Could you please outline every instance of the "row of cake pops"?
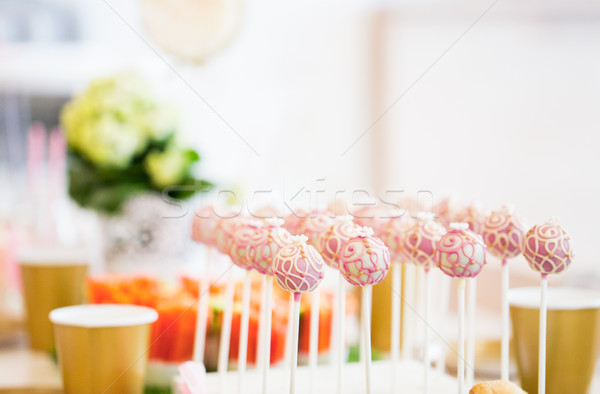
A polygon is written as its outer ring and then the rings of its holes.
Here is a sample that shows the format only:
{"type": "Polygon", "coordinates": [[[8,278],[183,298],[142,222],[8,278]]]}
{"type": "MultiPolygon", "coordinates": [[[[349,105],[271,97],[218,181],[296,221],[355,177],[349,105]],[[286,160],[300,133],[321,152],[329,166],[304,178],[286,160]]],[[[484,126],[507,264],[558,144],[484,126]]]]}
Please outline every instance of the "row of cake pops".
{"type": "MultiPolygon", "coordinates": [[[[287,217],[283,228],[277,220],[258,221],[248,217],[218,218],[211,207],[206,207],[198,213],[194,226],[193,238],[229,255],[236,264],[246,270],[255,269],[264,275],[264,298],[260,338],[265,338],[259,348],[263,377],[263,392],[266,392],[270,335],[270,290],[273,273],[280,286],[294,294],[292,306],[292,327],[297,327],[296,309],[300,293],[315,290],[322,276],[322,262],[341,271],[340,284],[338,288],[336,325],[338,361],[338,391],[342,392],[342,378],[344,339],[343,315],[344,307],[344,279],[354,285],[363,287],[363,302],[362,325],[364,344],[370,344],[369,325],[370,307],[371,285],[381,282],[389,270],[390,255],[385,244],[391,247],[394,262],[412,262],[423,267],[425,273],[425,321],[429,321],[429,269],[436,264],[446,275],[462,278],[474,278],[485,264],[486,242],[494,255],[501,258],[505,267],[503,277],[503,306],[506,302],[505,292],[508,287],[508,271],[506,259],[518,255],[523,244],[536,251],[528,261],[545,273],[560,272],[570,261],[569,253],[547,254],[543,262],[538,259],[542,246],[538,239],[532,244],[523,241],[523,224],[509,209],[493,212],[485,218],[474,206],[460,210],[458,216],[447,205],[438,207],[443,215],[437,222],[431,214],[421,214],[415,219],[397,212],[383,214],[378,206],[368,206],[354,213],[354,217],[334,217],[326,212],[297,212],[287,217]],[[452,225],[448,233],[441,223],[453,220],[457,216],[469,223],[452,225]],[[307,235],[307,245],[303,239],[291,237],[291,233],[307,235]],[[360,228],[361,224],[375,228],[379,237],[375,237],[370,229],[360,228]],[[481,236],[468,229],[469,225],[483,234],[484,242],[481,236]],[[557,257],[564,260],[557,265],[557,257]]],[[[249,279],[245,276],[239,360],[240,386],[242,391],[247,342],[249,279]]],[[[464,392],[464,283],[461,278],[458,283],[459,293],[459,393],[464,392]]],[[[399,330],[399,305],[394,301],[392,312],[392,363],[397,363],[399,330]]],[[[429,377],[429,329],[425,329],[424,346],[424,390],[428,393],[429,377]]],[[[222,374],[226,367],[229,332],[221,334],[219,370],[222,374]]],[[[196,346],[197,359],[203,352],[204,324],[198,324],[196,346]]],[[[366,361],[367,391],[370,391],[370,346],[366,345],[363,359],[366,361]]],[[[317,341],[318,312],[311,320],[311,341],[317,341]]],[[[311,369],[316,368],[316,343],[311,343],[309,358],[311,369]]],[[[401,295],[400,282],[395,273],[392,287],[397,296],[401,295]]],[[[559,235],[565,233],[558,225],[549,224],[542,226],[544,235],[550,225],[559,235]]],[[[508,329],[503,330],[503,378],[505,371],[505,347],[508,329]]],[[[223,328],[230,327],[231,313],[226,307],[223,328]]],[[[205,300],[201,296],[199,321],[203,321],[205,300]]],[[[201,292],[207,292],[208,285],[206,275],[201,284],[201,292]]],[[[292,346],[292,365],[295,367],[297,346],[292,346]]],[[[503,307],[503,328],[509,323],[503,307]]],[[[233,298],[232,290],[226,292],[226,298],[233,298]]],[[[527,235],[538,234],[533,228],[527,235]]],[[[292,332],[291,338],[297,338],[297,332],[292,332]]],[[[318,311],[318,304],[311,309],[318,311]]],[[[563,249],[571,245],[560,245],[563,249]]]]}

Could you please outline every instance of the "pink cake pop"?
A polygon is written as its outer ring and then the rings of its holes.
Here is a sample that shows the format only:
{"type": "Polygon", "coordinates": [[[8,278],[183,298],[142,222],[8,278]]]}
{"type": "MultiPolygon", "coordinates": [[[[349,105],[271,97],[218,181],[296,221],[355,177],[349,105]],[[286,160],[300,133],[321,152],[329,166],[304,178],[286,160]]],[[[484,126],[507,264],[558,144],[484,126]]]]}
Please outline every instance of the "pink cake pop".
{"type": "Polygon", "coordinates": [[[481,237],[477,234],[469,230],[467,223],[450,223],[451,230],[444,234],[439,241],[435,256],[435,260],[441,270],[448,276],[461,278],[466,277],[474,277],[478,275],[486,261],[486,247],[481,237]]]}
{"type": "Polygon", "coordinates": [[[428,213],[420,212],[417,220],[407,232],[403,239],[404,249],[412,262],[423,267],[426,273],[435,263],[435,256],[437,244],[446,231],[440,223],[434,220],[432,213],[428,213]]]}
{"type": "Polygon", "coordinates": [[[482,235],[490,253],[502,260],[515,257],[522,253],[525,228],[520,218],[509,208],[505,206],[500,211],[492,211],[486,218],[482,226],[482,235]]]}
{"type": "Polygon", "coordinates": [[[193,220],[192,231],[192,240],[211,246],[215,244],[215,232],[219,219],[215,213],[212,205],[206,205],[197,211],[193,220]]]}
{"type": "Polygon", "coordinates": [[[389,251],[387,247],[379,238],[373,236],[373,230],[368,227],[359,227],[357,230],[357,235],[346,242],[340,251],[340,271],[348,282],[355,286],[361,286],[374,285],[380,283],[385,277],[389,271],[391,259],[389,251]]]}
{"type": "Polygon", "coordinates": [[[322,258],[315,248],[306,244],[308,238],[303,235],[290,237],[290,244],[283,246],[278,252],[273,260],[272,270],[275,278],[278,284],[281,288],[294,294],[311,292],[319,285],[324,276],[323,270],[324,266],[324,262],[322,258]]]}
{"type": "Polygon", "coordinates": [[[333,215],[328,212],[314,212],[301,220],[297,230],[297,234],[305,234],[308,238],[308,243],[314,247],[318,247],[320,235],[330,227],[333,223],[333,215]]]}
{"type": "Polygon", "coordinates": [[[247,248],[251,243],[253,238],[261,227],[263,226],[263,222],[259,220],[251,220],[246,223],[242,223],[234,229],[233,234],[231,238],[229,252],[228,254],[233,262],[240,267],[247,270],[253,268],[253,265],[249,259],[247,253],[247,248]]]}
{"type": "Polygon", "coordinates": [[[543,224],[534,226],[526,233],[523,245],[524,249],[523,254],[532,269],[540,273],[544,276],[548,274],[555,274],[564,271],[571,263],[573,256],[573,251],[572,242],[570,237],[559,224],[552,220],[550,220],[543,224]]]}
{"type": "Polygon", "coordinates": [[[485,219],[485,212],[481,204],[477,202],[474,202],[459,210],[458,211],[453,219],[454,222],[459,222],[468,224],[471,231],[481,235],[482,225],[485,219]]]}
{"type": "Polygon", "coordinates": [[[238,217],[228,217],[222,218],[218,220],[217,225],[215,229],[215,246],[221,253],[228,254],[231,248],[232,241],[235,230],[240,226],[248,223],[256,219],[246,217],[236,216],[238,217]]]}
{"type": "Polygon", "coordinates": [[[282,227],[292,234],[299,234],[298,230],[302,222],[310,213],[303,209],[297,209],[284,217],[284,223],[282,227]]]}
{"type": "Polygon", "coordinates": [[[320,252],[326,264],[332,268],[339,269],[339,253],[344,243],[357,234],[358,225],[354,224],[352,216],[338,216],[328,230],[324,232],[320,235],[318,251],[320,252]]]}
{"type": "Polygon", "coordinates": [[[415,220],[403,211],[395,211],[390,213],[391,217],[382,230],[380,237],[389,248],[394,262],[405,262],[409,261],[410,257],[406,252],[403,239],[409,229],[413,227],[415,220]]]}
{"type": "Polygon", "coordinates": [[[368,227],[372,228],[375,234],[381,234],[382,230],[386,225],[388,221],[388,216],[385,211],[385,210],[375,204],[375,201],[370,202],[370,203],[352,211],[352,216],[354,216],[354,222],[358,225],[364,227],[368,227]]]}
{"type": "Polygon", "coordinates": [[[291,243],[291,234],[281,226],[284,220],[277,218],[268,218],[264,226],[260,227],[254,234],[247,247],[247,253],[248,259],[251,263],[254,269],[264,275],[272,275],[272,262],[275,256],[282,247],[291,243]]]}

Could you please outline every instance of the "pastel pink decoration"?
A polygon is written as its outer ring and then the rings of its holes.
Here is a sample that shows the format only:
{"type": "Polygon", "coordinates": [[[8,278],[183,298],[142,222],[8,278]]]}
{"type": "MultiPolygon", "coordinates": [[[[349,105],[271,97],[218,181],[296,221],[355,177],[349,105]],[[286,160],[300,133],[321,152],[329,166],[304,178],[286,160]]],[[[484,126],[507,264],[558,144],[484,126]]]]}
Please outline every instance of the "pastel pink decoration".
{"type": "Polygon", "coordinates": [[[233,262],[240,267],[247,270],[254,268],[247,255],[247,249],[258,230],[263,224],[263,222],[258,220],[254,220],[239,226],[234,230],[231,240],[230,245],[229,255],[233,262]]]}
{"type": "Polygon", "coordinates": [[[455,215],[453,219],[454,222],[468,223],[470,230],[480,235],[482,230],[482,225],[485,219],[485,212],[482,207],[479,203],[475,202],[459,210],[455,215]]]}
{"type": "Polygon", "coordinates": [[[287,291],[297,294],[310,292],[317,288],[324,276],[324,262],[322,258],[315,248],[306,244],[307,236],[291,236],[291,243],[281,248],[274,258],[272,268],[274,277],[281,288],[287,291]]]}
{"type": "Polygon", "coordinates": [[[392,217],[388,221],[386,225],[379,236],[389,248],[394,262],[407,262],[411,259],[404,247],[404,238],[408,230],[414,226],[415,220],[404,212],[392,213],[392,217]]]}
{"type": "Polygon", "coordinates": [[[214,244],[221,253],[228,254],[231,250],[233,235],[236,229],[241,225],[246,224],[255,220],[247,217],[242,217],[239,216],[235,217],[230,217],[222,218],[218,220],[217,225],[215,229],[215,242],[214,244]]]}
{"type": "Polygon", "coordinates": [[[567,234],[561,226],[551,221],[549,221],[543,224],[534,226],[525,234],[523,254],[532,269],[540,273],[544,276],[548,274],[556,274],[565,270],[570,264],[574,255],[571,237],[567,234]]]}
{"type": "Polygon", "coordinates": [[[448,276],[461,278],[466,277],[476,277],[486,263],[486,247],[481,236],[468,229],[468,224],[464,223],[451,223],[451,229],[447,233],[443,235],[439,241],[435,256],[435,260],[438,266],[448,276]]]}
{"type": "Polygon", "coordinates": [[[426,272],[435,264],[435,255],[437,248],[437,244],[441,238],[446,232],[445,228],[438,222],[433,219],[433,214],[429,215],[420,215],[419,218],[407,232],[404,238],[404,248],[405,252],[408,256],[410,261],[417,265],[423,266],[426,272]]]}
{"type": "Polygon", "coordinates": [[[333,223],[332,213],[326,212],[315,212],[308,215],[300,221],[298,228],[296,230],[298,234],[302,234],[308,236],[308,244],[318,248],[320,235],[328,229],[333,223]]]}
{"type": "Polygon", "coordinates": [[[391,257],[388,249],[382,241],[378,238],[373,236],[373,229],[366,227],[360,227],[357,231],[357,236],[350,239],[345,243],[340,251],[340,271],[348,282],[355,286],[361,286],[374,285],[380,283],[385,277],[389,271],[391,263],[391,257]]]}
{"type": "Polygon", "coordinates": [[[438,219],[443,226],[447,228],[456,216],[457,212],[456,211],[457,208],[455,199],[451,196],[446,196],[448,197],[443,198],[439,203],[434,206],[433,211],[438,217],[438,219]]]}
{"type": "Polygon", "coordinates": [[[216,241],[215,235],[217,226],[220,219],[216,214],[212,205],[207,205],[197,210],[193,220],[192,231],[192,240],[211,246],[214,246],[216,241]]]}
{"type": "Polygon", "coordinates": [[[247,256],[254,269],[264,275],[272,275],[272,263],[275,256],[281,248],[291,243],[291,234],[280,225],[284,224],[282,219],[267,219],[265,225],[257,229],[249,243],[247,249],[247,256]]]}
{"type": "Polygon", "coordinates": [[[372,228],[375,234],[381,234],[382,230],[386,225],[388,220],[388,216],[384,210],[373,203],[364,206],[357,209],[352,212],[352,216],[354,217],[354,222],[358,225],[364,227],[368,227],[372,228]]]}
{"type": "Polygon", "coordinates": [[[522,253],[523,247],[523,241],[525,230],[525,226],[519,217],[507,207],[503,207],[500,211],[492,211],[486,218],[482,225],[482,236],[488,248],[488,251],[494,256],[503,260],[515,257],[522,253]]]}
{"type": "Polygon", "coordinates": [[[289,231],[292,234],[299,234],[298,230],[303,220],[308,216],[309,216],[309,212],[305,210],[301,209],[297,209],[289,214],[284,218],[284,223],[282,227],[289,231]]]}
{"type": "Polygon", "coordinates": [[[339,253],[344,243],[348,241],[351,238],[357,235],[357,230],[359,226],[353,222],[352,216],[340,216],[335,219],[333,224],[324,232],[320,234],[318,250],[322,256],[326,264],[332,268],[339,269],[339,253]]]}

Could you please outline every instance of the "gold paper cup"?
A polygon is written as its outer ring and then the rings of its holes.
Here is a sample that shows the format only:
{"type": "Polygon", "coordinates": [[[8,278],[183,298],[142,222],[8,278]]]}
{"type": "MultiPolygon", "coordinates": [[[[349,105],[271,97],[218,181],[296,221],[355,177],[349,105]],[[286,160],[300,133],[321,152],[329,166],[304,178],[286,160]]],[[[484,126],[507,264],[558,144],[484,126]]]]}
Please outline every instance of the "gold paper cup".
{"type": "Polygon", "coordinates": [[[84,250],[78,249],[56,248],[28,248],[20,252],[18,258],[20,264],[23,284],[23,289],[31,347],[37,350],[54,351],[54,336],[48,314],[54,309],[62,307],[81,304],[86,301],[85,290],[85,280],[88,269],[88,259],[84,250]]]}
{"type": "Polygon", "coordinates": [[[50,314],[50,319],[54,325],[57,352],[62,374],[64,393],[143,393],[150,332],[150,324],[158,318],[157,312],[152,308],[130,305],[98,304],[100,305],[81,305],[55,309],[50,314]]]}
{"type": "MultiPolygon", "coordinates": [[[[600,292],[591,290],[572,288],[549,288],[548,297],[546,376],[546,394],[588,393],[600,345],[600,292]]],[[[536,287],[510,289],[509,298],[517,365],[522,387],[528,394],[536,394],[538,385],[538,357],[540,289],[536,287]]]]}

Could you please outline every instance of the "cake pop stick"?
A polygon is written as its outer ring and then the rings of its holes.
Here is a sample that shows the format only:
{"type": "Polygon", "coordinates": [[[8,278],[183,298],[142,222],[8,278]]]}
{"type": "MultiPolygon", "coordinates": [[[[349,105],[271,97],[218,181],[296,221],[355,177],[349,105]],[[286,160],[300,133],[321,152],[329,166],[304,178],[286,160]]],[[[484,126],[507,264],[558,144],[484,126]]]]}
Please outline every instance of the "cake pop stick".
{"type": "Polygon", "coordinates": [[[403,242],[404,248],[411,262],[422,268],[424,276],[424,297],[423,301],[425,320],[424,338],[423,347],[424,371],[424,392],[429,393],[430,356],[429,343],[430,334],[429,325],[430,324],[429,317],[429,271],[431,267],[435,265],[435,256],[438,242],[445,233],[445,229],[439,222],[435,221],[433,213],[419,212],[418,219],[407,232],[403,242]]]}
{"type": "Polygon", "coordinates": [[[319,323],[320,293],[320,289],[317,287],[311,294],[312,301],[311,304],[310,327],[309,328],[310,332],[309,341],[309,358],[308,358],[310,373],[310,382],[309,393],[314,393],[314,388],[316,379],[318,356],[319,323]]]}
{"type": "Polygon", "coordinates": [[[217,225],[219,219],[215,213],[214,208],[210,205],[206,205],[198,210],[194,217],[192,229],[192,239],[197,242],[205,244],[205,269],[204,274],[199,281],[199,298],[195,334],[193,354],[193,360],[196,362],[204,362],[205,347],[207,322],[209,306],[209,289],[210,267],[215,241],[215,232],[217,225]]]}
{"type": "Polygon", "coordinates": [[[351,285],[363,287],[363,311],[362,315],[364,324],[362,328],[363,330],[365,355],[364,360],[365,364],[366,376],[367,394],[372,393],[371,368],[371,357],[370,350],[371,346],[370,329],[370,306],[371,295],[370,290],[364,290],[365,287],[370,287],[381,282],[389,272],[391,261],[389,250],[379,238],[373,236],[373,229],[366,227],[362,227],[357,230],[357,236],[350,239],[344,244],[340,252],[340,271],[351,285]]]}
{"type": "Polygon", "coordinates": [[[468,223],[450,223],[451,230],[442,236],[437,245],[435,256],[435,260],[440,268],[446,275],[459,278],[458,283],[459,338],[458,351],[458,394],[465,394],[465,379],[464,370],[465,366],[464,351],[464,313],[465,287],[464,278],[473,278],[477,276],[486,262],[486,247],[481,237],[468,229],[468,223]]]}
{"type": "Polygon", "coordinates": [[[288,304],[288,314],[287,321],[288,323],[286,333],[286,344],[284,358],[284,364],[286,368],[291,368],[292,362],[292,354],[294,346],[293,331],[293,326],[292,322],[294,318],[294,308],[295,298],[293,293],[290,293],[288,304]]]}
{"type": "MultiPolygon", "coordinates": [[[[440,292],[439,294],[441,298],[440,303],[439,314],[439,318],[438,320],[441,327],[448,319],[448,315],[450,294],[450,278],[443,274],[440,278],[441,283],[440,286],[440,292]]],[[[439,373],[445,373],[446,368],[446,361],[447,345],[441,337],[439,338],[440,350],[440,354],[439,359],[436,364],[436,371],[439,373]]]]}
{"type": "Polygon", "coordinates": [[[416,271],[414,266],[406,263],[404,266],[404,282],[403,280],[405,298],[404,303],[404,308],[402,330],[402,337],[403,341],[402,346],[402,358],[406,360],[413,357],[414,343],[414,331],[413,333],[415,312],[414,310],[415,300],[414,296],[415,292],[415,287],[416,271]]]}
{"type": "Polygon", "coordinates": [[[249,323],[250,301],[251,279],[247,270],[244,274],[244,279],[242,301],[243,305],[242,306],[241,325],[239,338],[238,361],[238,372],[239,376],[238,383],[238,393],[245,393],[245,375],[247,360],[248,338],[249,323]]]}
{"type": "MultiPolygon", "coordinates": [[[[392,260],[392,280],[391,341],[391,362],[392,366],[391,385],[391,389],[392,393],[397,392],[397,375],[396,371],[400,357],[400,335],[401,327],[402,269],[401,263],[407,262],[409,258],[405,252],[403,238],[406,232],[413,224],[413,219],[405,215],[405,211],[390,211],[390,218],[382,231],[382,238],[385,243],[390,249],[392,260]]],[[[407,349],[406,342],[406,337],[404,337],[404,343],[407,349]]],[[[407,314],[405,309],[405,319],[407,314]]]]}
{"type": "Polygon", "coordinates": [[[476,305],[477,283],[476,278],[472,278],[466,281],[467,305],[467,310],[466,317],[467,315],[466,340],[466,357],[465,362],[466,366],[466,378],[465,376],[466,387],[472,387],[474,383],[475,361],[475,332],[476,310],[476,305]]]}
{"type": "Polygon", "coordinates": [[[504,206],[501,210],[491,212],[486,218],[482,226],[482,234],[490,253],[502,261],[501,300],[502,304],[501,310],[502,320],[501,361],[501,380],[509,381],[509,346],[510,324],[508,295],[510,275],[507,259],[515,257],[522,253],[525,227],[519,217],[513,212],[511,208],[504,206]]]}
{"type": "Polygon", "coordinates": [[[227,274],[225,293],[225,304],[223,312],[222,326],[220,336],[218,360],[218,364],[217,368],[219,376],[219,392],[224,392],[225,388],[224,388],[229,356],[230,340],[234,295],[234,284],[233,271],[231,268],[227,274]]]}
{"type": "Polygon", "coordinates": [[[197,316],[193,354],[193,361],[201,363],[204,363],[205,346],[206,338],[206,333],[210,294],[209,293],[210,288],[209,284],[210,272],[210,260],[212,252],[212,247],[206,246],[205,249],[206,256],[205,263],[205,269],[204,274],[199,281],[199,298],[197,316]]]}
{"type": "Polygon", "coordinates": [[[305,293],[314,291],[323,279],[323,275],[324,261],[314,247],[306,244],[308,238],[302,235],[300,236],[291,237],[291,243],[285,246],[279,250],[273,261],[273,273],[278,284],[281,288],[294,294],[294,304],[292,324],[293,328],[292,333],[292,349],[290,381],[290,394],[295,394],[295,381],[297,365],[298,349],[298,333],[301,293],[305,293]]]}
{"type": "Polygon", "coordinates": [[[245,390],[245,380],[247,361],[248,333],[249,321],[250,297],[250,289],[251,283],[248,271],[255,266],[249,259],[247,251],[257,233],[262,226],[263,222],[254,220],[252,221],[246,221],[234,230],[230,244],[229,256],[236,265],[244,270],[244,279],[242,301],[242,309],[239,340],[238,363],[239,384],[238,388],[238,392],[243,393],[245,390]]]}
{"type": "Polygon", "coordinates": [[[345,319],[346,315],[345,310],[345,299],[346,295],[345,290],[345,281],[343,276],[339,274],[338,288],[338,292],[337,296],[339,316],[338,322],[337,353],[338,351],[337,360],[337,380],[338,394],[343,394],[343,367],[345,360],[345,319]]]}
{"type": "Polygon", "coordinates": [[[532,269],[541,274],[540,322],[539,329],[538,394],[545,394],[546,366],[546,345],[547,301],[547,275],[561,273],[570,265],[573,257],[573,250],[571,238],[558,223],[556,219],[552,219],[541,225],[537,225],[533,227],[526,233],[523,244],[523,254],[532,269]]]}
{"type": "MultiPolygon", "coordinates": [[[[339,253],[344,243],[356,235],[358,227],[353,221],[353,216],[340,216],[336,217],[329,229],[322,233],[319,239],[319,245],[318,249],[327,265],[335,270],[339,270],[339,253]]],[[[345,300],[340,300],[340,298],[345,298],[344,280],[340,278],[338,290],[336,297],[338,298],[337,303],[336,323],[338,339],[337,353],[338,383],[338,392],[342,393],[342,372],[345,348],[344,343],[344,328],[345,310],[345,300]]]]}

